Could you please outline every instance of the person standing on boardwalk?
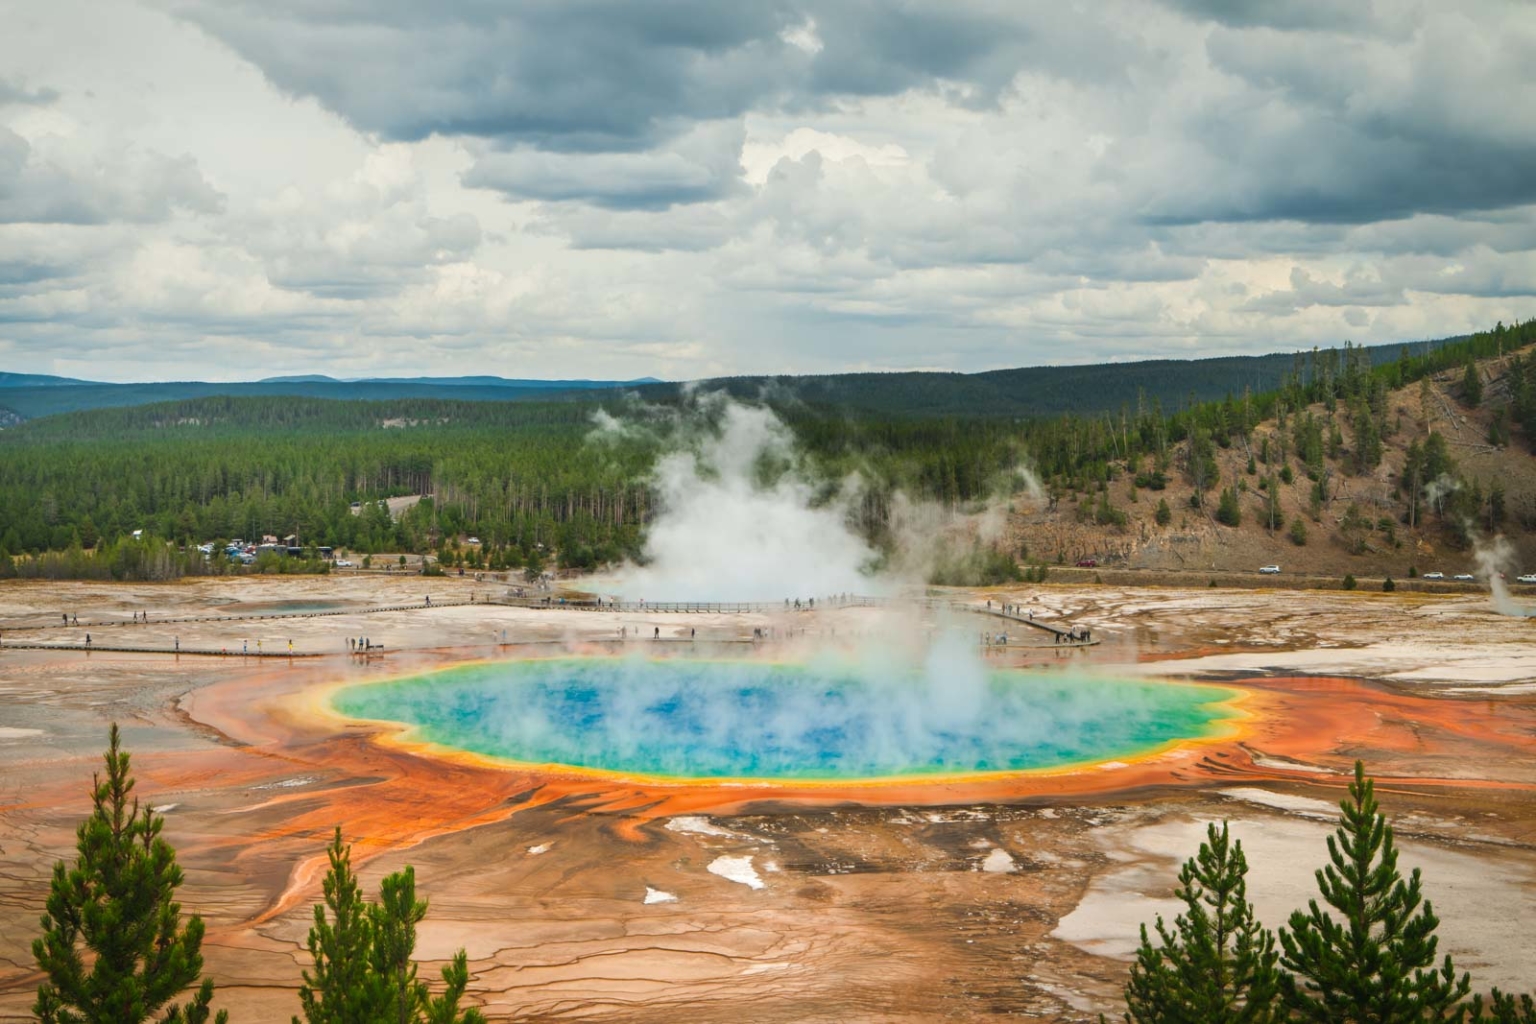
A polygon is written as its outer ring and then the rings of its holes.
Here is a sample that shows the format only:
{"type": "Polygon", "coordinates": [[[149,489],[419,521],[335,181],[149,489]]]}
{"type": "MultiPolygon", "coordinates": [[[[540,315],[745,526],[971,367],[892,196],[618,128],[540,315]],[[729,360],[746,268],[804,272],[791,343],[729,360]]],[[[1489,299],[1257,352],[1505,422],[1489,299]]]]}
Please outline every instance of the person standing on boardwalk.
{"type": "Polygon", "coordinates": [[[175,636],[173,639],[174,650],[179,653],[179,636],[175,636]]]}

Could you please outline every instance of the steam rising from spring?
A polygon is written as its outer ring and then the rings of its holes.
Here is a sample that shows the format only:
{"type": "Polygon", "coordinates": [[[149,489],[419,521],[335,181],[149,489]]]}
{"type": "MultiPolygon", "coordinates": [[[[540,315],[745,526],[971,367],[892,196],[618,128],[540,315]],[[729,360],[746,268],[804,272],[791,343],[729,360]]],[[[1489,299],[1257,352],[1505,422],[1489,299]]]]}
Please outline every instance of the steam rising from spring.
{"type": "Polygon", "coordinates": [[[654,482],[663,509],[649,527],[645,565],[626,569],[618,588],[626,597],[660,601],[780,601],[787,597],[869,592],[873,582],[868,570],[877,554],[849,527],[847,497],[840,494],[819,502],[817,489],[800,468],[791,433],[769,409],[730,402],[723,406],[717,429],[706,429],[687,447],[662,456],[654,470],[654,482]],[[765,463],[785,467],[783,473],[765,474],[765,463]]]}
{"type": "MultiPolygon", "coordinates": [[[[717,394],[694,397],[680,414],[665,418],[670,452],[659,459],[651,477],[661,508],[649,527],[642,565],[625,567],[616,590],[628,598],[655,602],[778,601],[846,593],[885,593],[926,582],[936,569],[1004,541],[1011,502],[1041,503],[1045,493],[1034,473],[1019,465],[998,481],[999,493],[961,508],[915,499],[899,491],[888,495],[887,550],[878,553],[850,524],[864,484],[857,472],[834,484],[816,478],[806,469],[789,428],[767,407],[736,402],[717,394]]],[[[645,425],[598,413],[595,437],[632,437],[649,429],[645,425]]]]}
{"type": "Polygon", "coordinates": [[[1516,602],[1510,594],[1503,577],[1504,573],[1515,570],[1515,552],[1509,541],[1501,535],[1486,539],[1473,532],[1474,544],[1474,559],[1478,567],[1478,574],[1489,582],[1493,607],[1499,614],[1523,618],[1532,617],[1532,611],[1516,602]]]}

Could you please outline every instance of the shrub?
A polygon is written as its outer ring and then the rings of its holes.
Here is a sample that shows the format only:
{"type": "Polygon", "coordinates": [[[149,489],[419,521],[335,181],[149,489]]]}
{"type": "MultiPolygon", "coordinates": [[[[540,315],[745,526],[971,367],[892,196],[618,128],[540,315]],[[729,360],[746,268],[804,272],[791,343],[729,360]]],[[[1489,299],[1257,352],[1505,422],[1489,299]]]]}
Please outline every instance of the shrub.
{"type": "Polygon", "coordinates": [[[1289,530],[1289,537],[1293,544],[1297,546],[1304,546],[1307,541],[1307,529],[1304,520],[1298,516],[1292,520],[1289,530]]]}

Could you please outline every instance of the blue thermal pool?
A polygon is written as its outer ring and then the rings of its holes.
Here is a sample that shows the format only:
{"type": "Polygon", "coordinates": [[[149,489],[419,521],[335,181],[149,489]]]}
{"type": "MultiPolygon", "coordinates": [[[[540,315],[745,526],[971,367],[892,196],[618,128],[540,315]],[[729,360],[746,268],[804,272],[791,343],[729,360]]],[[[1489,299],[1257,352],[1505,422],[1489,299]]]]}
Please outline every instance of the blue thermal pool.
{"type": "Polygon", "coordinates": [[[1231,716],[1235,691],[1211,686],[1108,678],[1065,671],[984,671],[877,673],[851,664],[810,666],[760,662],[573,658],[464,665],[420,676],[344,687],[331,696],[334,710],[348,717],[405,724],[410,738],[508,761],[572,766],[635,775],[714,779],[824,780],[1012,772],[1136,756],[1177,740],[1211,735],[1231,716]]]}

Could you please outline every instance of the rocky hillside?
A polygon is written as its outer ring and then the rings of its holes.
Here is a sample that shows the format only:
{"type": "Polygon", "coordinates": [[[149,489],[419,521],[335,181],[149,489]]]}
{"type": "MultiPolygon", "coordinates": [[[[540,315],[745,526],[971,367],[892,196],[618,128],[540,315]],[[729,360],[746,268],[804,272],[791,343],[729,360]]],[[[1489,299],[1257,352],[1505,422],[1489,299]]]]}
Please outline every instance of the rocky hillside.
{"type": "Polygon", "coordinates": [[[1342,403],[1330,411],[1321,403],[1287,413],[1285,426],[1271,418],[1225,448],[1215,447],[1203,476],[1220,475],[1197,498],[1188,441],[1171,448],[1160,480],[1157,465],[1122,467],[1104,490],[1057,494],[1054,501],[1017,502],[1010,518],[1010,543],[1027,552],[1027,560],[1072,566],[1085,559],[1106,567],[1165,571],[1251,571],[1275,563],[1289,573],[1407,578],[1409,571],[1482,574],[1476,558],[1506,539],[1505,572],[1536,571],[1536,465],[1530,436],[1515,424],[1521,362],[1531,360],[1532,348],[1475,364],[1482,396],[1469,395],[1464,371],[1449,371],[1385,394],[1380,462],[1366,468],[1355,423],[1342,403]],[[1310,416],[1320,429],[1323,453],[1310,464],[1300,450],[1298,423],[1310,416]],[[1275,479],[1275,514],[1264,482],[1275,479]],[[1225,515],[1221,492],[1231,488],[1225,515]]]}

